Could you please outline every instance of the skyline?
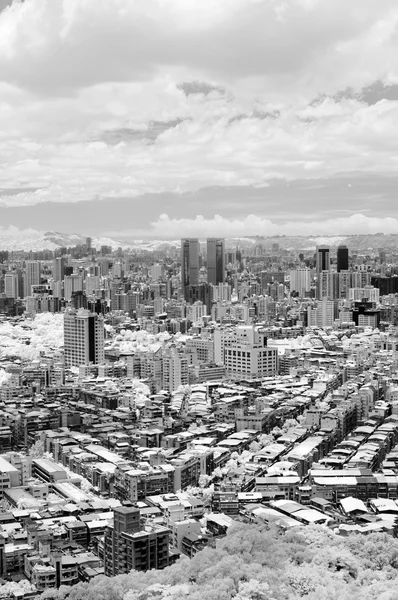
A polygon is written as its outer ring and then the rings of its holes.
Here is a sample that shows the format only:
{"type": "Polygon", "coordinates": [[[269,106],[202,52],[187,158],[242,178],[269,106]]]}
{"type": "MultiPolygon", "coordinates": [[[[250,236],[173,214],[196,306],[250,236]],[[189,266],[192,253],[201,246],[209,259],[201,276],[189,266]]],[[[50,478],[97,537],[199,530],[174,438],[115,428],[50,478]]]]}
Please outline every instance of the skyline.
{"type": "Polygon", "coordinates": [[[0,154],[0,237],[10,234],[26,238],[26,230],[72,232],[129,239],[262,235],[345,235],[383,232],[398,233],[394,192],[398,181],[394,129],[398,119],[398,57],[395,28],[398,23],[398,8],[392,0],[386,0],[381,7],[369,0],[327,3],[323,0],[295,0],[288,4],[278,0],[161,0],[131,1],[115,0],[27,0],[23,2],[0,0],[0,154]]]}

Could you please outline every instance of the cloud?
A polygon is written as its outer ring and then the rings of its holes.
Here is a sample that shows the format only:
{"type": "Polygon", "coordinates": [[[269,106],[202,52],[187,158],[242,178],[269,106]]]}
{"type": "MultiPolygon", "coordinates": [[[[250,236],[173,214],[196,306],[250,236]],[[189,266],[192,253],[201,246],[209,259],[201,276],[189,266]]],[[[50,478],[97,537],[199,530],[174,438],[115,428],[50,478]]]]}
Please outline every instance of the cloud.
{"type": "MultiPolygon", "coordinates": [[[[12,207],[54,203],[94,202],[130,198],[132,205],[145,212],[147,207],[139,201],[143,194],[187,193],[214,186],[266,188],[273,180],[326,179],[346,172],[355,182],[367,171],[389,179],[397,170],[396,142],[398,61],[397,42],[398,9],[394,0],[385,0],[380,7],[372,0],[333,0],[217,0],[26,0],[7,7],[3,0],[0,16],[0,170],[1,206],[12,207]]],[[[225,216],[232,216],[224,206],[225,216]]]]}
{"type": "MultiPolygon", "coordinates": [[[[23,4],[16,2],[2,13],[0,24],[0,69],[5,80],[40,91],[70,90],[108,81],[150,80],[153,75],[164,69],[195,72],[195,81],[203,81],[200,74],[231,81],[259,76],[285,83],[293,75],[295,82],[311,84],[310,73],[325,85],[330,77],[342,79],[359,58],[356,80],[366,84],[374,79],[374,70],[379,68],[376,63],[392,49],[394,28],[398,15],[393,0],[384,0],[382,7],[376,6],[373,0],[352,0],[349,4],[340,0],[334,2],[293,0],[287,4],[284,0],[195,0],[129,0],[28,0],[23,4]]],[[[395,67],[394,59],[389,53],[387,66],[395,67]]]]}
{"type": "Polygon", "coordinates": [[[61,135],[59,141],[42,139],[38,135],[35,142],[28,139],[0,140],[0,153],[7,158],[0,170],[1,203],[6,206],[33,205],[43,202],[77,202],[110,198],[136,197],[150,193],[177,192],[182,193],[210,186],[267,186],[273,179],[328,178],[340,173],[352,173],[354,180],[358,173],[369,171],[386,176],[396,172],[397,155],[394,125],[398,117],[398,102],[386,101],[370,106],[353,99],[337,102],[328,98],[314,106],[309,105],[297,110],[287,107],[283,112],[250,113],[242,118],[243,105],[206,98],[198,103],[179,92],[185,102],[181,118],[172,110],[159,121],[159,112],[145,125],[111,119],[98,124],[89,124],[84,135],[80,133],[70,139],[66,130],[61,135]],[[5,193],[20,187],[20,193],[5,193]]]}
{"type": "Polygon", "coordinates": [[[178,218],[170,219],[166,213],[159,217],[157,221],[152,223],[150,230],[130,230],[115,232],[106,232],[109,237],[113,235],[125,239],[148,237],[156,239],[173,239],[182,237],[206,237],[219,236],[227,238],[254,236],[273,236],[277,235],[296,236],[305,236],[373,234],[382,232],[388,234],[398,234],[398,219],[392,218],[378,218],[360,214],[354,214],[344,218],[338,218],[319,221],[297,221],[277,224],[268,219],[253,215],[249,215],[242,219],[228,219],[216,214],[213,218],[207,219],[200,215],[193,219],[178,218]]]}
{"type": "MultiPolygon", "coordinates": [[[[208,218],[198,214],[195,218],[171,218],[166,214],[162,214],[147,227],[104,231],[101,237],[93,237],[93,246],[99,249],[103,245],[109,245],[115,248],[119,247],[128,248],[130,244],[138,240],[177,240],[183,237],[195,237],[204,238],[208,237],[243,238],[251,236],[305,236],[321,238],[323,236],[344,236],[385,233],[384,234],[398,234],[398,219],[390,217],[374,217],[360,213],[350,214],[347,209],[347,216],[327,219],[316,218],[304,220],[298,216],[295,220],[280,222],[263,217],[250,214],[242,218],[228,218],[218,215],[208,218]]],[[[60,246],[70,246],[83,243],[85,238],[76,234],[66,234],[29,229],[20,230],[16,227],[0,228],[0,248],[17,251],[31,249],[35,250],[54,249],[60,246]]]]}

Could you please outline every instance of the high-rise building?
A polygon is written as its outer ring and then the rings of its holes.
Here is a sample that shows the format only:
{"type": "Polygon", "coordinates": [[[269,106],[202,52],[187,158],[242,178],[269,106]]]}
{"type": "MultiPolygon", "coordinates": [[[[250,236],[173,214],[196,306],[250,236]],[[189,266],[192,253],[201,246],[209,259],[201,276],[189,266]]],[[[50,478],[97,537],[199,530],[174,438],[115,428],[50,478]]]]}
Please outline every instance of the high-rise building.
{"type": "Polygon", "coordinates": [[[323,271],[318,274],[318,299],[328,298],[330,300],[337,299],[339,296],[339,283],[340,279],[338,273],[333,271],[323,271]]]}
{"type": "Polygon", "coordinates": [[[339,298],[348,298],[349,294],[349,290],[351,286],[352,277],[352,273],[349,271],[340,271],[338,274],[339,284],[338,282],[339,292],[339,298]]]}
{"type": "Polygon", "coordinates": [[[15,272],[11,273],[6,273],[4,278],[5,286],[5,294],[7,298],[18,298],[19,296],[18,274],[15,272]]]}
{"type": "Polygon", "coordinates": [[[162,264],[156,264],[152,266],[151,271],[152,281],[157,282],[164,277],[164,268],[162,264]]]}
{"type": "Polygon", "coordinates": [[[172,346],[164,352],[162,363],[163,379],[163,389],[170,392],[176,391],[181,385],[188,385],[188,361],[187,357],[179,353],[175,346],[172,346]]]}
{"type": "Polygon", "coordinates": [[[104,361],[104,324],[102,315],[95,314],[85,309],[77,311],[71,310],[65,313],[64,320],[64,344],[65,364],[69,367],[77,367],[81,365],[86,365],[90,363],[99,364],[104,361]]]}
{"type": "Polygon", "coordinates": [[[26,261],[25,280],[25,285],[24,296],[26,297],[31,295],[31,289],[32,285],[37,285],[41,283],[41,262],[33,260],[26,261]]]}
{"type": "Polygon", "coordinates": [[[64,281],[64,299],[70,302],[74,293],[83,291],[83,277],[80,275],[74,274],[76,275],[71,275],[65,276],[64,281]]]}
{"type": "Polygon", "coordinates": [[[208,283],[215,285],[225,282],[225,240],[220,238],[207,238],[207,277],[208,283]]]}
{"type": "Polygon", "coordinates": [[[349,252],[347,246],[343,245],[340,245],[337,250],[337,272],[346,271],[349,269],[349,252]]]}
{"type": "Polygon", "coordinates": [[[322,288],[322,280],[325,281],[325,275],[322,273],[330,271],[330,251],[328,247],[324,246],[316,246],[316,262],[317,284],[317,295],[318,299],[322,299],[324,296],[324,291],[322,288]]]}
{"type": "Polygon", "coordinates": [[[217,286],[213,288],[213,301],[216,302],[225,302],[223,301],[229,302],[231,299],[232,290],[230,285],[226,283],[222,284],[220,284],[217,286]]]}
{"type": "Polygon", "coordinates": [[[306,293],[310,292],[311,284],[311,270],[307,268],[302,268],[290,271],[290,292],[294,292],[298,293],[299,297],[305,297],[306,293]]]}
{"type": "Polygon", "coordinates": [[[230,331],[218,330],[216,329],[214,333],[214,348],[215,362],[225,364],[227,376],[234,379],[244,378],[248,379],[271,376],[275,376],[278,372],[278,352],[276,347],[268,347],[266,335],[258,328],[251,326],[239,326],[230,331]]]}
{"type": "Polygon", "coordinates": [[[311,306],[307,308],[308,314],[307,313],[308,321],[308,326],[329,327],[333,327],[334,322],[338,315],[337,310],[338,306],[336,301],[332,300],[328,300],[326,296],[322,300],[317,302],[315,306],[311,307],[311,306]]]}
{"type": "Polygon", "coordinates": [[[132,506],[121,506],[114,509],[114,516],[113,525],[106,528],[104,539],[104,567],[105,575],[110,577],[122,574],[129,573],[132,569],[143,571],[154,569],[162,569],[169,565],[169,540],[170,530],[164,526],[146,523],[145,529],[140,523],[140,510],[132,506]]]}
{"type": "Polygon", "coordinates": [[[182,287],[184,288],[190,285],[198,285],[199,281],[199,250],[200,248],[198,239],[190,238],[181,240],[181,279],[182,287]]]}
{"type": "Polygon", "coordinates": [[[100,277],[98,276],[92,275],[88,275],[85,280],[84,284],[85,290],[87,296],[93,294],[95,290],[99,290],[101,285],[100,277]]]}
{"type": "Polygon", "coordinates": [[[64,280],[65,274],[66,259],[63,257],[58,257],[53,260],[53,278],[55,282],[62,281],[64,280]]]}
{"type": "Polygon", "coordinates": [[[324,246],[316,246],[316,269],[317,273],[330,270],[330,251],[328,247],[324,246]]]}

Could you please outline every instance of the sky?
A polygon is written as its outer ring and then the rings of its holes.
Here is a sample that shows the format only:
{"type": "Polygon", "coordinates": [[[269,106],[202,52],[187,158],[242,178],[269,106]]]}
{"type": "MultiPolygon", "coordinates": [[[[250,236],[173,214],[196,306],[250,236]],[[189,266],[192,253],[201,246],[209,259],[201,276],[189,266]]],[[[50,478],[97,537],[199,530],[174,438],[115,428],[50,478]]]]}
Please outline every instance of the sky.
{"type": "Polygon", "coordinates": [[[392,0],[245,0],[0,0],[0,233],[7,231],[23,236],[26,229],[63,231],[130,239],[217,235],[233,236],[278,234],[329,235],[387,232],[398,233],[397,189],[398,179],[398,3],[392,0]]]}

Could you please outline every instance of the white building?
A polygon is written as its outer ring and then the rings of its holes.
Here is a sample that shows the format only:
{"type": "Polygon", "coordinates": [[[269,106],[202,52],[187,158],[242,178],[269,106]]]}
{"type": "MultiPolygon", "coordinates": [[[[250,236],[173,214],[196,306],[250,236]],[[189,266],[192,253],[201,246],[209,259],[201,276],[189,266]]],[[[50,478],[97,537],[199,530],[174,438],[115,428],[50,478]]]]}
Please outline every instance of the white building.
{"type": "Polygon", "coordinates": [[[65,364],[69,367],[76,367],[90,363],[97,364],[104,362],[104,324],[102,315],[98,315],[84,309],[77,311],[69,311],[65,313],[64,320],[64,344],[65,364]]]}

